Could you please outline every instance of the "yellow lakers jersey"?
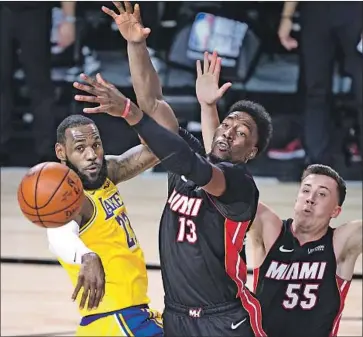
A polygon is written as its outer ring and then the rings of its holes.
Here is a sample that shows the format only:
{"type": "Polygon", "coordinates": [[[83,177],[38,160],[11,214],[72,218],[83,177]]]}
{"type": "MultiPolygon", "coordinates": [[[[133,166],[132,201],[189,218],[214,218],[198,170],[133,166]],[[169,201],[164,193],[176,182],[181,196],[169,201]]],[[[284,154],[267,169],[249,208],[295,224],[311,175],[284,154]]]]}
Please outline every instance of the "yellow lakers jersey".
{"type": "MultiPolygon", "coordinates": [[[[99,255],[102,261],[105,273],[106,284],[105,287],[105,296],[97,309],[88,311],[87,304],[81,312],[81,316],[112,311],[137,305],[150,303],[147,294],[147,288],[148,284],[147,273],[143,252],[139,245],[127,214],[125,205],[116,186],[107,178],[102,187],[96,190],[90,191],[85,191],[85,194],[93,204],[93,214],[90,220],[80,228],[80,238],[87,247],[99,255]]],[[[80,266],[66,263],[60,259],[60,262],[68,273],[74,286],[76,285],[80,266]]],[[[77,297],[78,305],[82,295],[82,289],[77,297]]]]}

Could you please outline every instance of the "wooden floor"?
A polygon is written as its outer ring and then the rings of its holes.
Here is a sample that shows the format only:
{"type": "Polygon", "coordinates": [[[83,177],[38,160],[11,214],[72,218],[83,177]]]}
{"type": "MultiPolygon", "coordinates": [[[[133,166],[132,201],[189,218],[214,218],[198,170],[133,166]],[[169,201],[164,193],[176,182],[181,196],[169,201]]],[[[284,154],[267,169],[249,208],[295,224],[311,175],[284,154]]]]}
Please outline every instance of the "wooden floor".
{"type": "MultiPolygon", "coordinates": [[[[65,272],[58,266],[47,266],[1,263],[1,336],[39,335],[50,336],[72,336],[78,323],[79,318],[75,304],[70,300],[72,288],[65,272]]],[[[40,258],[54,258],[48,250],[45,231],[29,223],[21,214],[16,199],[16,189],[26,169],[1,170],[1,257],[40,258]]],[[[118,186],[126,204],[134,229],[144,250],[147,263],[159,263],[158,250],[158,223],[165,200],[166,188],[166,178],[163,174],[156,175],[146,174],[118,186]]],[[[274,182],[257,181],[261,192],[261,200],[273,207],[281,217],[290,217],[297,190],[298,184],[278,184],[274,182]]],[[[353,280],[348,296],[340,330],[340,336],[362,336],[362,280],[353,280]]],[[[361,185],[348,186],[348,194],[343,211],[336,225],[348,220],[361,218],[362,196],[361,185]]],[[[152,308],[163,310],[163,290],[159,271],[149,271],[149,293],[152,308]]],[[[356,265],[356,273],[363,273],[361,256],[356,265]]]]}

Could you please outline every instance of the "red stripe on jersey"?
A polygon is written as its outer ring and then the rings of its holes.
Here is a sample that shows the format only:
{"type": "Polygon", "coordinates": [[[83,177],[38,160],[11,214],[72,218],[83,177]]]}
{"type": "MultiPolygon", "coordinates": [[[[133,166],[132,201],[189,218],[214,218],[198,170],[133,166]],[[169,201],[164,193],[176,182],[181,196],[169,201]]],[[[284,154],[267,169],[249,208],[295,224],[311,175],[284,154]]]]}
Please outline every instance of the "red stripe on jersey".
{"type": "Polygon", "coordinates": [[[260,268],[257,268],[253,269],[253,292],[256,293],[257,289],[257,288],[259,277],[260,268]]]}
{"type": "Polygon", "coordinates": [[[333,322],[332,330],[330,336],[330,337],[337,336],[339,328],[341,318],[344,307],[346,296],[348,292],[351,282],[346,280],[341,279],[337,274],[336,276],[336,282],[340,297],[340,305],[339,310],[336,317],[333,322]]]}
{"type": "Polygon", "coordinates": [[[255,335],[255,336],[262,337],[267,336],[262,327],[262,315],[260,303],[250,292],[245,286],[245,284],[247,277],[247,268],[245,262],[241,259],[240,252],[242,251],[245,235],[250,222],[236,222],[226,219],[225,224],[225,267],[227,273],[236,284],[238,289],[236,296],[240,298],[243,306],[248,313],[250,318],[250,323],[255,335]]]}

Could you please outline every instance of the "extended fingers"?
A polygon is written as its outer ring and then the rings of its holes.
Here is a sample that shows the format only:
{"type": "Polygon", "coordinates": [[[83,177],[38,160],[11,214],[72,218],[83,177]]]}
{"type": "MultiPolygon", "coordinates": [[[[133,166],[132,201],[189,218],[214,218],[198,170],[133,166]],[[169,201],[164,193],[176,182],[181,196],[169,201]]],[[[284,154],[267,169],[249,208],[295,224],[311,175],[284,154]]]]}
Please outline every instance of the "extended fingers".
{"type": "Polygon", "coordinates": [[[134,10],[133,14],[137,21],[141,24],[142,24],[141,13],[140,7],[139,4],[135,4],[134,6],[134,10]]]}
{"type": "Polygon", "coordinates": [[[199,60],[197,60],[196,63],[197,77],[202,76],[203,74],[201,65],[201,61],[199,60]]]}
{"type": "Polygon", "coordinates": [[[132,12],[133,12],[131,3],[128,1],[124,1],[125,8],[127,13],[132,14],[132,12]]]}
{"type": "Polygon", "coordinates": [[[96,297],[97,289],[96,285],[96,281],[95,281],[91,284],[88,299],[88,310],[92,310],[90,309],[94,308],[94,305],[96,297]]]}
{"type": "Polygon", "coordinates": [[[99,85],[96,80],[95,78],[90,77],[87,75],[83,73],[81,75],[80,73],[80,78],[87,83],[93,86],[94,87],[99,87],[99,85]]]}
{"type": "Polygon", "coordinates": [[[217,81],[218,83],[219,81],[221,69],[221,63],[222,61],[220,57],[217,57],[217,58],[214,71],[214,75],[217,81]]]}
{"type": "Polygon", "coordinates": [[[206,74],[208,72],[209,68],[209,62],[208,57],[209,59],[209,53],[207,52],[204,53],[203,69],[203,73],[206,74]]]}
{"type": "Polygon", "coordinates": [[[71,298],[72,298],[73,301],[76,300],[77,297],[79,292],[83,285],[84,279],[82,276],[79,276],[76,287],[75,288],[71,298]]]}
{"type": "Polygon", "coordinates": [[[118,15],[119,14],[117,14],[112,10],[104,6],[101,7],[103,8],[101,8],[104,13],[110,16],[115,20],[117,19],[118,15]]]}
{"type": "Polygon", "coordinates": [[[120,14],[124,12],[125,12],[125,11],[120,1],[113,1],[113,3],[118,10],[120,14]]]}
{"type": "Polygon", "coordinates": [[[218,97],[220,97],[221,98],[224,94],[232,85],[232,83],[228,82],[229,83],[225,83],[219,90],[218,88],[218,97]]]}
{"type": "Polygon", "coordinates": [[[75,100],[81,102],[98,103],[102,103],[103,101],[100,97],[94,96],[76,95],[74,96],[75,100]]]}
{"type": "Polygon", "coordinates": [[[90,290],[88,285],[87,284],[84,286],[84,290],[81,298],[80,305],[79,304],[80,309],[83,309],[86,303],[88,296],[90,290]]]}
{"type": "Polygon", "coordinates": [[[96,95],[96,90],[95,88],[78,82],[74,82],[73,85],[76,89],[86,92],[93,95],[96,95]]]}
{"type": "Polygon", "coordinates": [[[107,113],[107,112],[109,108],[109,106],[107,105],[100,105],[100,106],[93,108],[84,108],[83,111],[84,113],[88,113],[92,114],[97,113],[107,113]]]}
{"type": "Polygon", "coordinates": [[[210,63],[209,69],[209,73],[213,74],[214,73],[217,62],[217,53],[215,50],[212,55],[212,57],[210,63]]]}
{"type": "Polygon", "coordinates": [[[104,282],[99,281],[96,283],[95,296],[93,302],[93,308],[97,308],[104,295],[104,282]]]}
{"type": "Polygon", "coordinates": [[[116,87],[111,83],[104,79],[103,78],[101,74],[99,73],[96,74],[96,79],[98,83],[106,87],[112,89],[116,87]]]}

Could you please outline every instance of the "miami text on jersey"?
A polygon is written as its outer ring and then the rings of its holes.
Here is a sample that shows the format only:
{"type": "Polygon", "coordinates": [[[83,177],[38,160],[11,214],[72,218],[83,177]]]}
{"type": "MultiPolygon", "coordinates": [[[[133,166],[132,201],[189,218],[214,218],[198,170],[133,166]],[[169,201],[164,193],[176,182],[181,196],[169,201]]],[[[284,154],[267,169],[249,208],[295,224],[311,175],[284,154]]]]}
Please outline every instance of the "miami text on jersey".
{"type": "Polygon", "coordinates": [[[194,217],[198,215],[200,208],[202,204],[202,199],[198,198],[191,198],[187,196],[179,194],[179,193],[174,190],[170,196],[168,200],[168,204],[169,204],[171,210],[180,214],[194,217]]]}
{"type": "Polygon", "coordinates": [[[266,273],[265,277],[268,278],[278,280],[322,280],[324,275],[327,263],[325,262],[294,262],[290,264],[275,262],[277,261],[272,261],[266,273]]]}

